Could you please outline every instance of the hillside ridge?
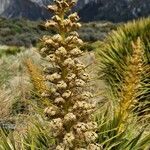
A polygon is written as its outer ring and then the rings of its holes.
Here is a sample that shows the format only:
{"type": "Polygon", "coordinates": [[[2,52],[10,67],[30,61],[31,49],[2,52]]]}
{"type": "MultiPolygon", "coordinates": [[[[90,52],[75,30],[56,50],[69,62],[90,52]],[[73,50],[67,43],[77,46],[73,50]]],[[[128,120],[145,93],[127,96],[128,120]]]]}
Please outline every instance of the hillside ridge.
{"type": "MultiPolygon", "coordinates": [[[[79,12],[80,17],[83,22],[95,21],[104,20],[115,22],[124,22],[141,17],[146,17],[150,15],[150,0],[110,0],[78,0],[77,4],[73,11],[75,11],[79,12]]],[[[0,0],[0,16],[7,18],[26,18],[32,20],[39,20],[39,19],[43,20],[47,19],[51,16],[48,12],[45,6],[51,3],[52,3],[53,0],[0,0]]]]}

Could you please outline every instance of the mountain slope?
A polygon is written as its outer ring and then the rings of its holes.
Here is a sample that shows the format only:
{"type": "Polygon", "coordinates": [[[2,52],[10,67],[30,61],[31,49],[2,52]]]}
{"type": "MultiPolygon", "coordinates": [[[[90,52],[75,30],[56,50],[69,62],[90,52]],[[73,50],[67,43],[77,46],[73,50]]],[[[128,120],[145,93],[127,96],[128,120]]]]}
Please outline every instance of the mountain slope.
{"type": "Polygon", "coordinates": [[[52,2],[54,0],[29,0],[31,1],[35,3],[36,3],[41,6],[45,6],[52,2]]]}
{"type": "Polygon", "coordinates": [[[11,1],[9,0],[0,0],[0,14],[5,10],[6,10],[9,5],[11,1]]]}
{"type": "Polygon", "coordinates": [[[43,19],[49,18],[50,16],[49,12],[42,6],[38,5],[38,4],[33,2],[29,0],[11,0],[10,4],[7,8],[2,14],[3,17],[10,18],[28,18],[32,20],[43,19]]]}
{"type": "Polygon", "coordinates": [[[97,2],[91,2],[86,5],[79,11],[82,21],[89,22],[87,21],[104,20],[108,20],[113,22],[117,22],[126,21],[140,17],[145,17],[150,15],[150,0],[112,0],[100,0],[97,2]]]}
{"type": "MultiPolygon", "coordinates": [[[[106,20],[114,22],[119,22],[126,21],[140,17],[144,17],[150,15],[150,0],[100,0],[78,0],[76,7],[73,10],[78,11],[81,19],[81,21],[90,22],[88,21],[106,20]]],[[[7,18],[27,18],[31,20],[43,19],[47,19],[51,16],[45,7],[45,6],[49,4],[54,0],[0,0],[0,15],[7,18]]]]}

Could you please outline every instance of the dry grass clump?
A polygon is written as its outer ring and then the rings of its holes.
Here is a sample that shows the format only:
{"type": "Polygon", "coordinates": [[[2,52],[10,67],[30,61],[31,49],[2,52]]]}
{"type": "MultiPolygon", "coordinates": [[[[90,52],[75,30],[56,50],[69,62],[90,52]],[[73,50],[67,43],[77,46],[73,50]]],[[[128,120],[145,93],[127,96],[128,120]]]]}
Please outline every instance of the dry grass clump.
{"type": "Polygon", "coordinates": [[[1,122],[4,123],[9,117],[10,119],[10,112],[12,104],[11,98],[12,100],[12,95],[11,95],[9,90],[6,91],[6,89],[0,89],[0,124],[1,122]]]}
{"type": "Polygon", "coordinates": [[[25,63],[24,65],[24,60],[29,57],[34,60],[35,60],[35,62],[40,60],[38,54],[32,50],[27,50],[22,53],[18,53],[17,55],[13,56],[3,56],[0,60],[0,68],[1,72],[0,79],[0,97],[1,105],[0,114],[1,122],[6,122],[6,124],[10,122],[9,120],[12,120],[13,124],[17,118],[17,115],[28,112],[27,111],[27,109],[29,104],[28,103],[31,98],[31,93],[32,87],[30,82],[29,77],[27,73],[25,63]],[[3,114],[8,114],[6,115],[3,114]]]}

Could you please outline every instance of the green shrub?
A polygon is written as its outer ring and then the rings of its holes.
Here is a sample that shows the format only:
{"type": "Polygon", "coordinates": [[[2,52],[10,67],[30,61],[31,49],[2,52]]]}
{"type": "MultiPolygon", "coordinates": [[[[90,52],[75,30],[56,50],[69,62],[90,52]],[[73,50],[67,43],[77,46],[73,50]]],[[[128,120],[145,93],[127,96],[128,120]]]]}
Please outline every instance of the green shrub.
{"type": "Polygon", "coordinates": [[[22,48],[15,46],[10,46],[12,47],[7,47],[3,48],[3,46],[1,50],[0,48],[0,57],[4,55],[14,55],[18,53],[23,50],[22,48]]]}
{"type": "Polygon", "coordinates": [[[79,30],[79,34],[82,40],[83,39],[85,41],[90,42],[94,42],[99,40],[103,40],[106,36],[112,29],[116,29],[116,25],[108,22],[93,22],[84,24],[83,23],[83,27],[79,30]]]}
{"type": "Polygon", "coordinates": [[[145,67],[143,73],[143,77],[141,81],[142,82],[141,86],[139,90],[141,90],[138,98],[140,102],[145,102],[141,105],[146,105],[143,107],[140,106],[140,110],[138,111],[144,111],[144,110],[148,112],[149,103],[150,87],[149,85],[150,81],[150,74],[148,70],[149,70],[150,66],[150,33],[149,35],[150,27],[150,18],[144,18],[136,21],[130,22],[119,27],[118,27],[117,31],[113,31],[104,41],[102,45],[98,50],[100,62],[100,73],[102,72],[103,73],[101,76],[103,80],[105,80],[106,84],[111,88],[113,96],[118,97],[118,93],[120,89],[119,87],[123,80],[123,75],[125,71],[125,67],[127,66],[126,58],[132,55],[131,41],[135,41],[138,37],[140,37],[143,43],[144,47],[144,54],[143,59],[145,67]]]}

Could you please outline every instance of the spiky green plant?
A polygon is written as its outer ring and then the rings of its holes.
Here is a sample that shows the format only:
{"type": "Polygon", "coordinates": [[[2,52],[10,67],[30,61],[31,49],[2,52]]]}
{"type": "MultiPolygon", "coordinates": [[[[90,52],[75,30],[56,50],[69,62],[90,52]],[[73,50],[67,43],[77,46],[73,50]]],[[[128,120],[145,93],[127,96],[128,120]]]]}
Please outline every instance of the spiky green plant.
{"type": "Polygon", "coordinates": [[[33,149],[38,150],[36,149],[46,150],[48,149],[53,150],[54,148],[55,143],[55,139],[53,138],[51,134],[51,130],[49,126],[49,122],[41,121],[40,122],[39,118],[33,118],[33,121],[30,123],[29,124],[26,130],[25,134],[22,135],[22,143],[20,143],[21,147],[24,147],[25,150],[31,150],[33,149]]]}
{"type": "Polygon", "coordinates": [[[55,139],[52,138],[51,133],[50,135],[51,130],[49,127],[49,123],[47,122],[41,121],[39,118],[35,117],[31,116],[28,121],[28,125],[26,127],[17,129],[13,132],[11,130],[2,128],[0,130],[0,149],[3,150],[41,150],[45,150],[50,149],[48,150],[53,150],[55,142],[55,139]]]}
{"type": "Polygon", "coordinates": [[[150,112],[149,109],[150,103],[149,105],[150,85],[150,75],[148,69],[149,67],[150,69],[150,36],[149,32],[150,28],[150,18],[145,18],[134,21],[133,21],[126,24],[120,26],[117,30],[112,32],[104,41],[101,47],[101,49],[98,49],[100,64],[100,71],[101,77],[105,82],[108,86],[108,89],[110,89],[112,94],[115,98],[119,97],[120,86],[123,80],[124,76],[125,69],[127,66],[127,57],[131,56],[132,54],[132,50],[130,42],[135,40],[139,37],[140,37],[143,43],[144,54],[143,55],[143,62],[144,66],[142,74],[141,85],[141,87],[139,87],[139,92],[140,90],[138,97],[139,102],[141,102],[139,106],[136,110],[138,111],[140,115],[143,114],[148,115],[146,114],[150,112]]]}
{"type": "Polygon", "coordinates": [[[100,143],[102,147],[102,149],[107,150],[148,150],[150,147],[149,145],[150,139],[149,131],[147,126],[143,126],[140,124],[139,126],[139,123],[136,118],[130,116],[129,118],[126,118],[126,121],[129,121],[130,119],[130,123],[126,123],[122,132],[118,132],[118,131],[120,124],[120,120],[122,120],[122,118],[121,114],[116,115],[116,113],[115,112],[110,110],[110,103],[108,103],[97,111],[95,115],[95,120],[98,124],[98,132],[97,130],[98,136],[98,143],[100,143]],[[103,112],[102,110],[103,108],[103,112]]]}
{"type": "Polygon", "coordinates": [[[118,103],[113,103],[111,109],[111,105],[106,104],[107,108],[106,107],[102,108],[105,110],[104,113],[99,114],[101,113],[96,114],[96,119],[99,125],[99,142],[102,143],[103,148],[111,150],[115,149],[116,150],[122,149],[126,150],[131,149],[146,149],[148,146],[148,142],[150,141],[149,136],[147,132],[149,131],[143,131],[146,129],[146,125],[139,123],[137,118],[133,114],[133,110],[135,107],[137,103],[138,87],[140,86],[141,82],[141,76],[143,69],[143,64],[142,60],[143,56],[143,47],[140,38],[138,38],[138,39],[134,44],[132,41],[132,55],[126,59],[128,65],[125,69],[122,83],[121,84],[121,88],[119,92],[119,99],[118,103]],[[142,144],[143,139],[145,142],[142,144]],[[143,134],[146,132],[146,136],[143,134]],[[101,118],[103,119],[98,119],[101,118]]]}

